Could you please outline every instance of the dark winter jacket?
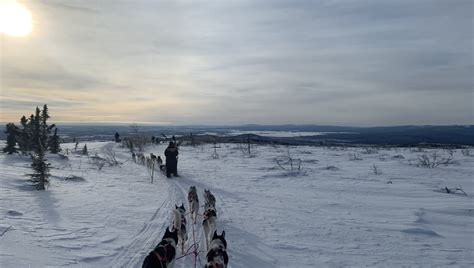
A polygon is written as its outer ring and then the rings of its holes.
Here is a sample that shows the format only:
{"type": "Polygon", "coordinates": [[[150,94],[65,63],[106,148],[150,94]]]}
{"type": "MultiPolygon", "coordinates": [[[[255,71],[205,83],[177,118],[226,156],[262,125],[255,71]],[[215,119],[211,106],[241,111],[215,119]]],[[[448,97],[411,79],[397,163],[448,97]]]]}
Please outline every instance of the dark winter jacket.
{"type": "Polygon", "coordinates": [[[166,163],[167,165],[176,163],[177,161],[178,151],[176,147],[169,147],[165,150],[164,154],[166,158],[166,163]]]}
{"type": "Polygon", "coordinates": [[[170,177],[171,174],[174,174],[176,177],[178,173],[177,170],[177,162],[178,150],[175,145],[171,143],[165,151],[164,153],[166,157],[166,173],[167,177],[170,177]]]}

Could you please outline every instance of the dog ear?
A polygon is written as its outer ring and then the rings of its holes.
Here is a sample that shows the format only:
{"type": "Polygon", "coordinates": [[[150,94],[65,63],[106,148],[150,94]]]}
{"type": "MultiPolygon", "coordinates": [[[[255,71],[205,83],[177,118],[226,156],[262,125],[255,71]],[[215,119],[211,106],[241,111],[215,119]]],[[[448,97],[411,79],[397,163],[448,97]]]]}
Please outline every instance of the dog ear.
{"type": "Polygon", "coordinates": [[[178,207],[176,204],[175,206],[176,210],[178,207]]]}
{"type": "Polygon", "coordinates": [[[169,236],[169,232],[170,233],[168,228],[167,228],[162,238],[162,240],[169,236]]]}
{"type": "Polygon", "coordinates": [[[222,231],[221,237],[222,236],[224,239],[225,237],[225,231],[222,231]]]}
{"type": "Polygon", "coordinates": [[[183,208],[184,210],[184,205],[182,203],[180,208],[183,208]]]}
{"type": "Polygon", "coordinates": [[[212,240],[213,239],[215,239],[218,235],[217,234],[217,230],[215,230],[213,234],[212,240]]]}

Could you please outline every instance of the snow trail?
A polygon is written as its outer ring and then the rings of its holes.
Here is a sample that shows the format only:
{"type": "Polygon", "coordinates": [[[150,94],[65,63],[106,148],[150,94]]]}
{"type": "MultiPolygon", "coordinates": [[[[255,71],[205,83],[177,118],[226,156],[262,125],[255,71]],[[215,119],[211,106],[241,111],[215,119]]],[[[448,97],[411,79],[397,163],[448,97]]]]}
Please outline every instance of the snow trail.
{"type": "Polygon", "coordinates": [[[147,254],[159,243],[164,232],[168,226],[171,220],[170,209],[171,205],[171,201],[168,197],[165,202],[158,207],[151,219],[146,222],[143,227],[133,238],[129,245],[126,245],[123,250],[117,252],[116,257],[110,263],[110,267],[140,267],[147,254]]]}

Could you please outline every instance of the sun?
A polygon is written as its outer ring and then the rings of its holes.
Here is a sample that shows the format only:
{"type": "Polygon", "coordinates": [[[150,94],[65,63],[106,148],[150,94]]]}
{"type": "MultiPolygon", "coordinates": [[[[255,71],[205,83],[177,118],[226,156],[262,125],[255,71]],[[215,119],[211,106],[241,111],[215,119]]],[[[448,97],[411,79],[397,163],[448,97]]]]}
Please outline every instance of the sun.
{"type": "Polygon", "coordinates": [[[0,32],[10,36],[21,37],[28,35],[32,30],[32,16],[30,11],[26,7],[26,6],[13,0],[0,0],[0,32]]]}

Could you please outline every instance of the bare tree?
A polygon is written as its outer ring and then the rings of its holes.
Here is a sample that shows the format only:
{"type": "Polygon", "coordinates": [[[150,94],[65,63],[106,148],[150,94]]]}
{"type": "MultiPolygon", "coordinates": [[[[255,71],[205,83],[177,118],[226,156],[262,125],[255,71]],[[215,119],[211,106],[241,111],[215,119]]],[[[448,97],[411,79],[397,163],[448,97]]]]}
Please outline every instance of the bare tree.
{"type": "Polygon", "coordinates": [[[139,152],[143,152],[144,147],[148,142],[148,140],[145,134],[143,134],[140,128],[137,124],[133,124],[129,126],[131,131],[131,135],[128,139],[129,141],[129,147],[132,148],[137,148],[139,152]]]}
{"type": "Polygon", "coordinates": [[[110,147],[106,147],[104,151],[103,157],[107,163],[111,166],[115,166],[121,164],[117,159],[115,151],[110,147]]]}
{"type": "Polygon", "coordinates": [[[286,155],[278,156],[280,157],[275,158],[275,161],[278,166],[278,167],[287,172],[289,176],[294,176],[298,175],[302,173],[302,160],[293,156],[289,148],[288,149],[286,155]]]}
{"type": "Polygon", "coordinates": [[[240,143],[238,143],[238,147],[245,157],[254,157],[256,156],[256,152],[253,150],[251,149],[253,148],[250,137],[250,134],[246,134],[248,135],[244,138],[243,137],[240,143]]]}
{"type": "Polygon", "coordinates": [[[217,147],[216,142],[214,142],[213,145],[214,151],[211,157],[214,159],[218,159],[219,157],[218,153],[217,152],[217,148],[219,148],[221,147],[217,147]]]}

